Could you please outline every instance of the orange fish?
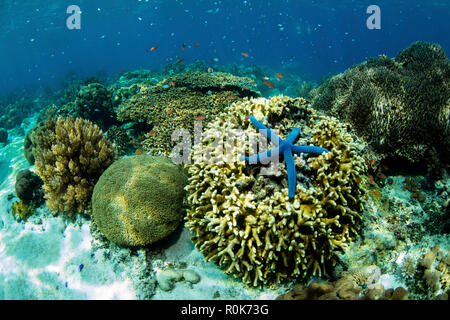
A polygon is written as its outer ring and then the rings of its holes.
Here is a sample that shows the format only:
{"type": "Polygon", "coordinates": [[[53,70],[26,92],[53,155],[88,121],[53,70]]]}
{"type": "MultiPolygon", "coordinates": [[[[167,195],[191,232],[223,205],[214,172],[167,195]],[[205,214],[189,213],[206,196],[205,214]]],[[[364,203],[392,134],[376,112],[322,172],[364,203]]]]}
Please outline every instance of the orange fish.
{"type": "Polygon", "coordinates": [[[181,50],[185,50],[186,46],[186,43],[183,43],[181,48],[183,49],[181,50]]]}
{"type": "Polygon", "coordinates": [[[175,86],[175,83],[172,81],[169,82],[171,86],[175,86]]]}
{"type": "Polygon", "coordinates": [[[230,100],[237,98],[233,95],[232,96],[228,96],[227,99],[230,100]]]}
{"type": "Polygon", "coordinates": [[[150,50],[150,51],[154,51],[154,50],[158,49],[158,46],[153,46],[155,47],[151,47],[150,50]]]}
{"type": "Polygon", "coordinates": [[[182,62],[183,62],[184,59],[179,59],[176,63],[178,64],[182,62]]]}
{"type": "Polygon", "coordinates": [[[150,130],[149,135],[154,135],[155,134],[155,130],[150,130]]]}
{"type": "Polygon", "coordinates": [[[202,120],[206,118],[205,115],[200,115],[196,117],[195,120],[197,121],[202,120]]]}
{"type": "Polygon", "coordinates": [[[173,110],[169,110],[165,112],[168,114],[169,115],[173,113],[173,110]]]}
{"type": "Polygon", "coordinates": [[[276,80],[279,81],[280,81],[280,78],[277,77],[276,80]]]}
{"type": "Polygon", "coordinates": [[[198,43],[194,43],[194,46],[197,47],[200,45],[198,43]]]}
{"type": "Polygon", "coordinates": [[[280,73],[276,73],[277,77],[282,78],[284,77],[284,75],[280,73]]]}
{"type": "Polygon", "coordinates": [[[264,81],[264,84],[268,86],[270,88],[274,88],[274,84],[272,82],[268,81],[264,81]]]}
{"type": "Polygon", "coordinates": [[[249,57],[249,54],[244,52],[240,54],[243,56],[248,57],[249,57]]]}
{"type": "Polygon", "coordinates": [[[249,121],[249,115],[246,115],[245,119],[245,123],[248,123],[249,121]]]}

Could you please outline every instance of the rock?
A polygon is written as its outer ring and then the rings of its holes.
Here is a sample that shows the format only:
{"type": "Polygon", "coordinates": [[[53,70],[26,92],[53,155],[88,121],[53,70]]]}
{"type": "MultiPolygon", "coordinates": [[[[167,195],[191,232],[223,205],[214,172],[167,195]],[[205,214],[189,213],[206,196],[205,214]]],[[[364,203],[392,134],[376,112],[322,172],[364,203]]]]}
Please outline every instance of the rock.
{"type": "Polygon", "coordinates": [[[184,270],[182,275],[185,281],[191,283],[191,284],[195,284],[199,282],[200,280],[200,276],[195,272],[191,270],[184,270]]]}

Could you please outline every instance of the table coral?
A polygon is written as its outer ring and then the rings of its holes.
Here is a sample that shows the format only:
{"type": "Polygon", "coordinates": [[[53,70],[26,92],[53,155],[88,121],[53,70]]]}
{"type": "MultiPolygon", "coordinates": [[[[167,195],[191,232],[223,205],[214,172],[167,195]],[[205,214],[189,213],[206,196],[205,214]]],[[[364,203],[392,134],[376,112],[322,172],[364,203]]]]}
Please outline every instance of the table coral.
{"type": "Polygon", "coordinates": [[[229,104],[245,97],[256,97],[258,93],[250,89],[252,80],[248,78],[238,77],[223,73],[216,73],[189,72],[166,78],[154,86],[144,85],[134,85],[134,93],[118,107],[117,116],[120,121],[128,121],[143,122],[152,126],[152,130],[145,132],[143,145],[146,151],[154,155],[162,154],[168,156],[177,142],[172,141],[171,136],[175,128],[187,128],[192,135],[195,119],[203,118],[207,121],[220,112],[229,104]]]}
{"type": "MultiPolygon", "coordinates": [[[[194,147],[194,155],[209,154],[216,161],[207,161],[197,158],[193,164],[187,166],[190,176],[190,183],[186,189],[190,194],[187,201],[192,205],[186,218],[188,227],[192,233],[192,240],[208,261],[213,261],[223,268],[224,272],[233,275],[254,286],[270,284],[291,278],[325,274],[338,260],[338,252],[347,245],[356,234],[360,220],[359,213],[363,207],[363,191],[362,176],[366,169],[363,159],[356,153],[353,139],[346,131],[345,126],[334,118],[318,116],[305,100],[277,96],[270,99],[258,98],[234,103],[208,125],[202,143],[194,147]],[[282,166],[278,168],[281,175],[262,175],[259,167],[249,166],[239,161],[239,154],[221,153],[213,141],[220,141],[230,131],[242,128],[247,136],[259,137],[248,121],[251,113],[265,125],[278,128],[280,136],[286,135],[293,127],[302,127],[300,144],[311,144],[328,149],[329,153],[306,159],[295,154],[294,162],[297,170],[297,184],[294,199],[289,199],[286,169],[282,166]]],[[[240,136],[237,140],[241,142],[240,150],[249,149],[251,143],[240,136]]],[[[231,147],[235,142],[227,142],[225,147],[231,147]]]]}
{"type": "Polygon", "coordinates": [[[450,147],[450,92],[448,86],[450,78],[450,64],[443,48],[439,45],[423,42],[417,42],[402,51],[393,59],[383,55],[376,58],[372,58],[361,64],[353,66],[343,73],[332,77],[312,92],[312,105],[317,109],[325,110],[351,124],[354,128],[377,152],[383,158],[407,159],[412,162],[424,160],[432,160],[427,151],[435,149],[444,167],[449,165],[450,147]]]}
{"type": "Polygon", "coordinates": [[[36,147],[34,153],[36,165],[36,172],[44,182],[43,188],[48,208],[55,212],[64,212],[71,215],[77,212],[82,212],[88,208],[95,183],[106,168],[115,160],[117,153],[115,146],[104,137],[100,128],[89,121],[79,118],[75,119],[70,117],[66,119],[60,117],[56,119],[50,119],[33,132],[36,147]]]}

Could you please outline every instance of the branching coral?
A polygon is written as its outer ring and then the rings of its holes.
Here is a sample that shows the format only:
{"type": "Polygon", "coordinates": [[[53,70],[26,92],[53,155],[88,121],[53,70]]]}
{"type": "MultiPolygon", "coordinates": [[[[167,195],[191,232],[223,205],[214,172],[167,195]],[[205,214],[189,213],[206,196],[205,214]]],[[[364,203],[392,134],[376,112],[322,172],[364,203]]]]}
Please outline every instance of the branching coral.
{"type": "Polygon", "coordinates": [[[43,188],[48,208],[55,212],[65,212],[70,215],[76,212],[82,212],[87,209],[95,183],[103,172],[115,159],[117,152],[114,145],[104,138],[101,129],[88,120],[70,118],[64,119],[60,117],[55,120],[51,119],[34,132],[34,139],[36,146],[34,153],[36,160],[36,171],[44,183],[43,188]]]}
{"type": "Polygon", "coordinates": [[[193,235],[192,240],[208,261],[214,261],[228,274],[232,274],[253,285],[270,284],[288,278],[323,274],[336,263],[339,251],[356,235],[359,222],[359,212],[363,205],[363,187],[361,175],[366,171],[363,159],[355,153],[353,141],[343,125],[335,119],[317,116],[304,100],[278,96],[270,99],[257,98],[235,103],[221,113],[215,121],[209,124],[201,145],[194,146],[194,155],[209,154],[214,161],[197,161],[187,166],[190,176],[190,184],[186,188],[190,193],[188,200],[191,205],[186,218],[188,227],[193,235]],[[283,165],[277,168],[281,174],[268,174],[270,170],[260,171],[260,166],[246,165],[238,160],[239,154],[220,152],[215,142],[222,141],[226,134],[242,127],[244,131],[237,135],[237,141],[225,143],[225,148],[232,148],[235,143],[241,142],[240,151],[249,150],[251,137],[259,136],[248,120],[250,113],[266,125],[278,129],[281,138],[294,127],[302,128],[299,144],[320,146],[331,151],[308,159],[295,155],[294,161],[297,171],[297,183],[295,197],[290,201],[288,194],[287,174],[283,165]],[[248,142],[242,135],[251,136],[248,142]]]}

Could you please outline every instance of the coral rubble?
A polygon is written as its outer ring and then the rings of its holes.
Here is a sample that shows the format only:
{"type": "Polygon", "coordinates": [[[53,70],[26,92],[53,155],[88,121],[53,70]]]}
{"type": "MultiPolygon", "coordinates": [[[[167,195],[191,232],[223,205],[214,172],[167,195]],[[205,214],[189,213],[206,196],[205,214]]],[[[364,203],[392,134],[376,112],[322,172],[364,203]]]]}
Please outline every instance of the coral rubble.
{"type": "MultiPolygon", "coordinates": [[[[277,96],[270,99],[258,98],[234,103],[208,125],[202,143],[194,147],[194,154],[211,154],[215,161],[205,161],[200,158],[188,166],[190,184],[186,188],[189,193],[188,201],[191,207],[188,211],[186,224],[192,233],[192,239],[207,261],[213,261],[224,269],[225,273],[232,274],[255,286],[272,283],[291,278],[325,274],[338,260],[338,252],[356,236],[364,201],[362,177],[366,169],[363,159],[355,152],[355,143],[343,124],[333,118],[318,116],[305,100],[277,96]],[[277,167],[281,175],[259,172],[259,166],[245,165],[236,154],[219,152],[215,142],[223,140],[227,133],[240,128],[249,136],[258,136],[248,121],[250,113],[266,125],[279,130],[280,137],[287,134],[293,127],[301,128],[300,144],[321,146],[331,152],[306,159],[296,155],[294,160],[297,171],[297,185],[294,199],[289,200],[286,169],[282,166],[277,167]]],[[[241,151],[248,150],[250,143],[239,136],[238,140],[242,142],[241,151]]],[[[226,148],[231,147],[235,143],[226,141],[226,148]]]]}

